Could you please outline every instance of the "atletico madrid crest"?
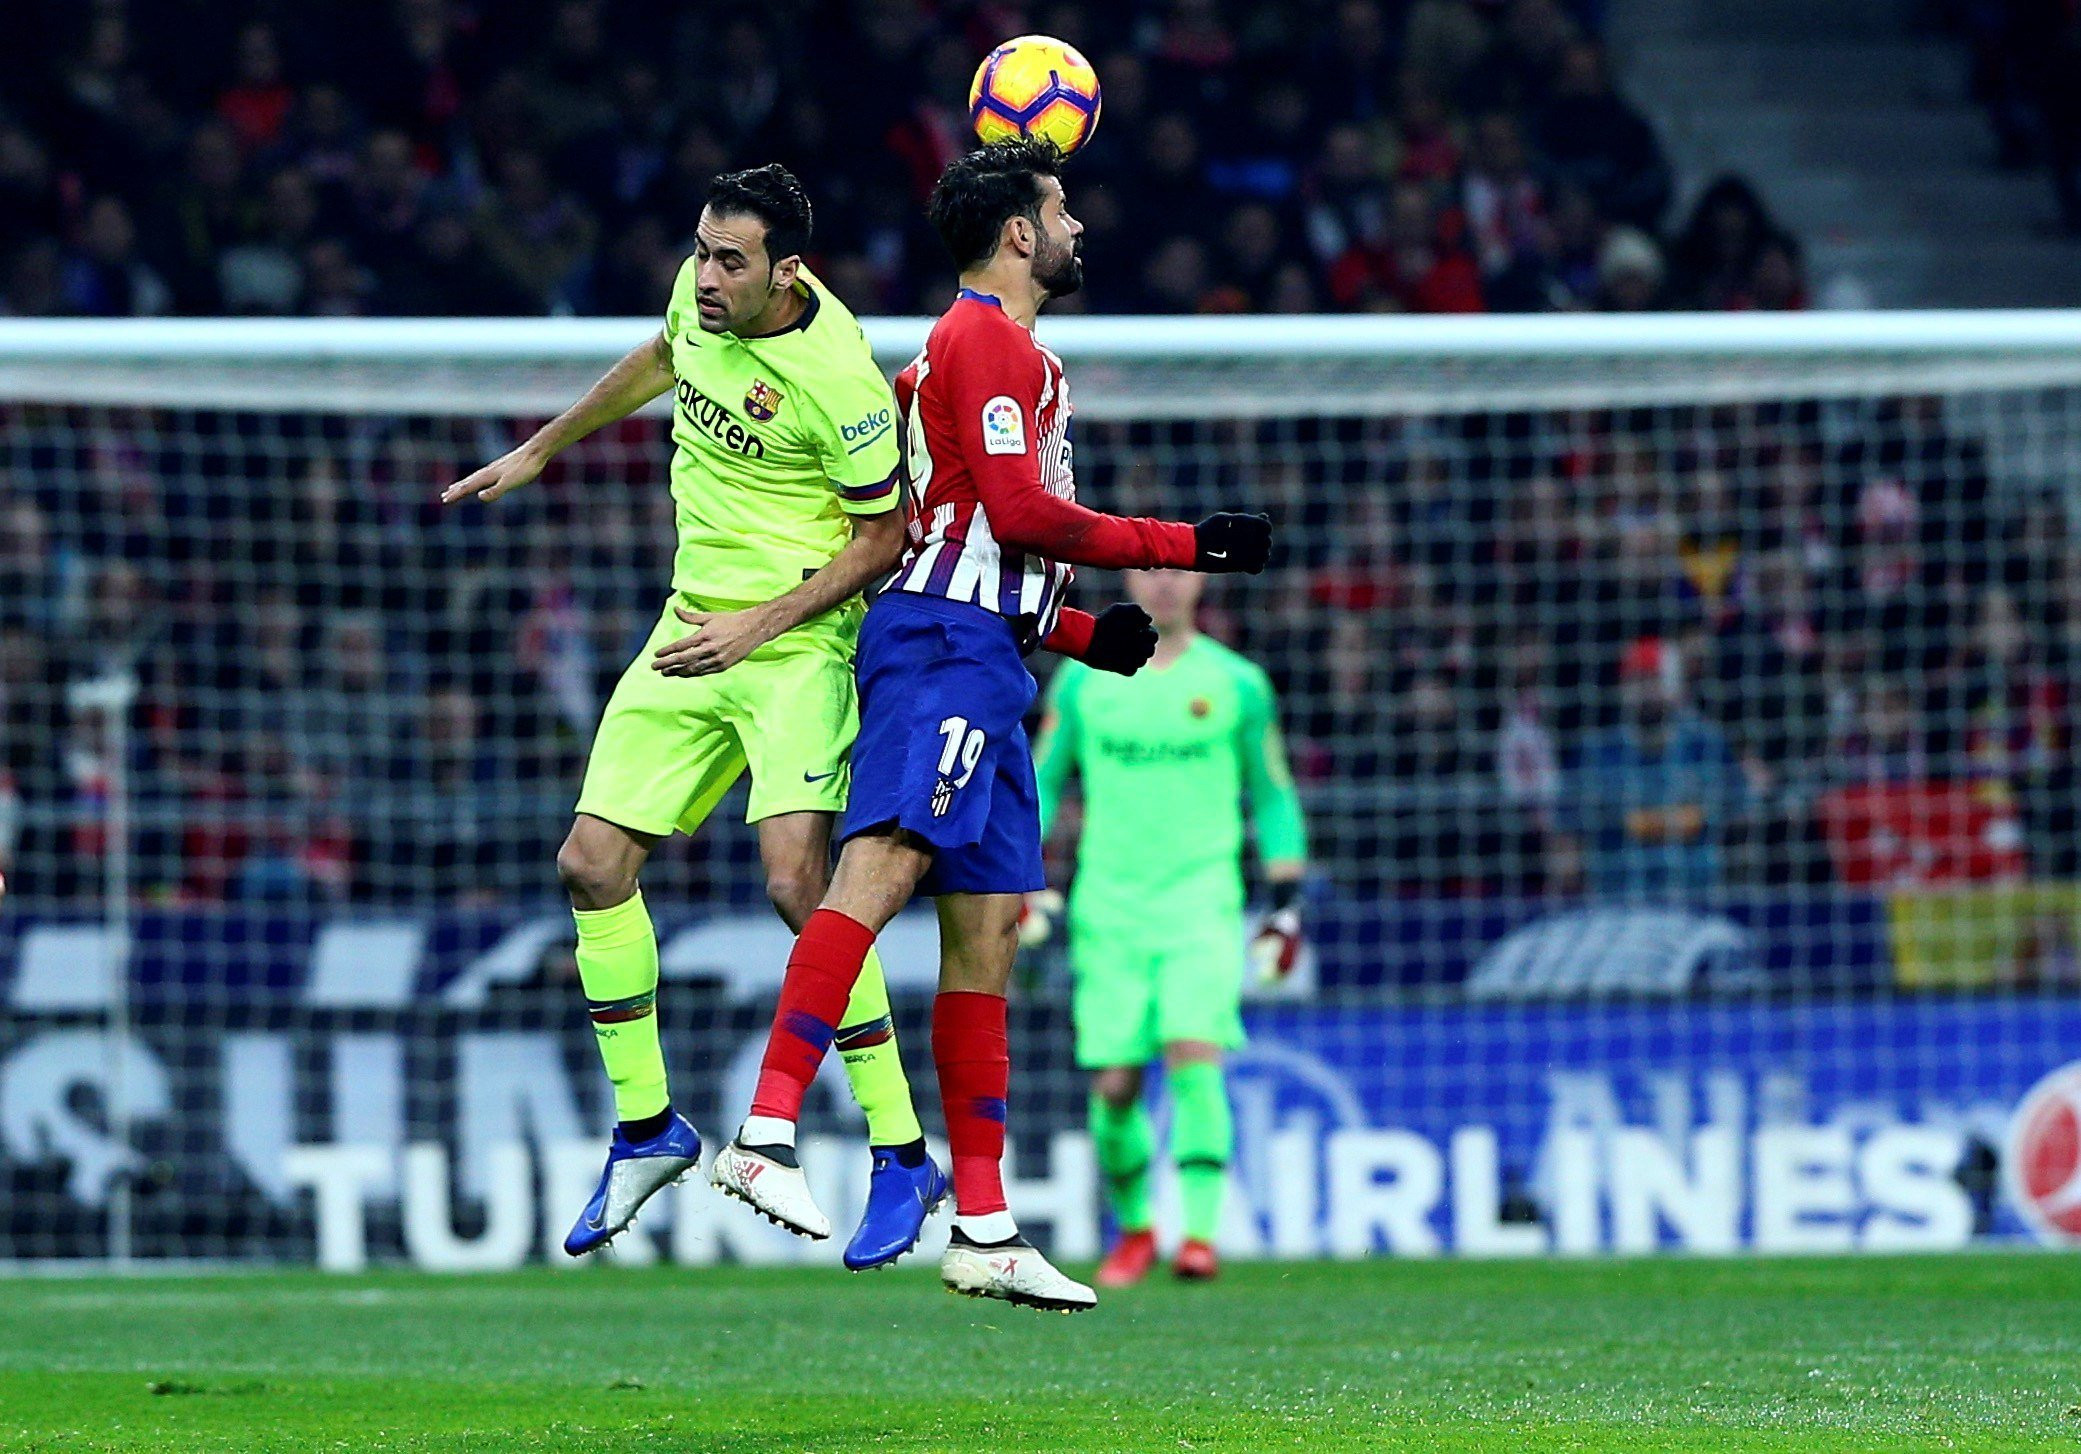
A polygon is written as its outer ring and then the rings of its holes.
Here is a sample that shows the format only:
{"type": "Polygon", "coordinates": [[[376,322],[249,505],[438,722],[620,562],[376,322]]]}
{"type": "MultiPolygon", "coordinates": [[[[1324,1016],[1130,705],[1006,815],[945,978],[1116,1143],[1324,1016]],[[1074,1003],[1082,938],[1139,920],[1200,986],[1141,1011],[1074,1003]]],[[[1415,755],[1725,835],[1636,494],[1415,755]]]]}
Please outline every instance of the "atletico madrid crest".
{"type": "Polygon", "coordinates": [[[784,397],[783,393],[762,380],[755,380],[745,397],[744,406],[747,413],[754,419],[762,423],[772,421],[784,397]]]}

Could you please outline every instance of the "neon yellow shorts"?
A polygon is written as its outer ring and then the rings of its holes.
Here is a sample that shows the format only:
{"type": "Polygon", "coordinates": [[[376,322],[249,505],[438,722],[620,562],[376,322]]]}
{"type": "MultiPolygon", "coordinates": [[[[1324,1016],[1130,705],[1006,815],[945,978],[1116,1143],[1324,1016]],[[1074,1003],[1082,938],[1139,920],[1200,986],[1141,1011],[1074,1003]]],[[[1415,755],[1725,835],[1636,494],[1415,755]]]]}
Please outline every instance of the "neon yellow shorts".
{"type": "Polygon", "coordinates": [[[860,611],[855,604],[781,636],[722,673],[692,678],[666,677],[650,668],[652,652],[689,632],[671,608],[705,609],[681,593],[668,603],[649,639],[619,680],[598,726],[576,810],[636,831],[663,836],[696,830],[747,767],[752,777],[747,823],[793,811],[842,812],[849,789],[849,756],[858,726],[853,664],[860,611]]]}
{"type": "Polygon", "coordinates": [[[1179,933],[1151,943],[1143,934],[1130,938],[1072,922],[1070,944],[1074,984],[1072,1005],[1078,1065],[1085,1068],[1147,1064],[1160,1058],[1164,1044],[1197,1040],[1232,1049],[1245,1041],[1239,1008],[1243,969],[1243,926],[1240,917],[1216,914],[1179,933]]]}

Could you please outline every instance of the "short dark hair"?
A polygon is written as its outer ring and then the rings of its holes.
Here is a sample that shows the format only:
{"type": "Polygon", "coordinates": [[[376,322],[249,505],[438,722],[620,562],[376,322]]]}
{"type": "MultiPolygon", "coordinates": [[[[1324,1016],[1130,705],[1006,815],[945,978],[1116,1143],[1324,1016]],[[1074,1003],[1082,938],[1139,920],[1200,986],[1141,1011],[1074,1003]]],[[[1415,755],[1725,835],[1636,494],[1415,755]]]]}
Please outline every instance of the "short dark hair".
{"type": "Polygon", "coordinates": [[[1020,137],[984,145],[951,162],[939,178],[928,203],[927,216],[959,268],[967,269],[986,262],[994,255],[1005,223],[1016,216],[1030,216],[1038,226],[1043,177],[1061,177],[1063,156],[1053,144],[1038,138],[1020,137]]]}
{"type": "Polygon", "coordinates": [[[806,252],[812,236],[813,218],[811,203],[800,181],[785,166],[775,163],[714,177],[705,205],[720,215],[757,217],[766,227],[765,245],[770,264],[806,252]]]}

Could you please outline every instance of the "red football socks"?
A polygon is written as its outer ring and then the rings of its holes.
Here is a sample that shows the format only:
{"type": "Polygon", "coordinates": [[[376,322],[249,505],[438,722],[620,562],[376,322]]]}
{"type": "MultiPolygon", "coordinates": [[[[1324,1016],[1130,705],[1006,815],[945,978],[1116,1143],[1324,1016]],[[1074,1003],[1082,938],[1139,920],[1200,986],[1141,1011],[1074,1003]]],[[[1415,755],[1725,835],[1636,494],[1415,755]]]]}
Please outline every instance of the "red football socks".
{"type": "Polygon", "coordinates": [[[937,1068],[950,1149],[957,1213],[965,1218],[1007,1211],[1002,1176],[1009,1069],[1006,999],[1002,996],[971,992],[943,992],[936,996],[932,1028],[932,1049],[937,1068]]]}
{"type": "MultiPolygon", "coordinates": [[[[838,911],[821,907],[812,914],[796,941],[783,982],[752,1105],[752,1115],[798,1120],[802,1102],[831,1041],[876,935],[868,927],[838,911]]],[[[1000,1000],[1000,1044],[1003,1006],[1000,1000]]]]}

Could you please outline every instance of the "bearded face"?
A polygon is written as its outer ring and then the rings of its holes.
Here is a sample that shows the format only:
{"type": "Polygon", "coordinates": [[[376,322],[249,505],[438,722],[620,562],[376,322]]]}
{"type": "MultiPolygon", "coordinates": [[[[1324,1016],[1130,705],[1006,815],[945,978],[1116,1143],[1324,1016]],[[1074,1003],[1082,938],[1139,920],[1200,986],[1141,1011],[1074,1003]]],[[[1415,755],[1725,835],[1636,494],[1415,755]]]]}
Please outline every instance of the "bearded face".
{"type": "Polygon", "coordinates": [[[1034,279],[1053,298],[1065,297],[1078,291],[1083,284],[1082,233],[1071,234],[1065,226],[1059,235],[1052,234],[1044,227],[1041,232],[1041,242],[1034,256],[1034,279]]]}

